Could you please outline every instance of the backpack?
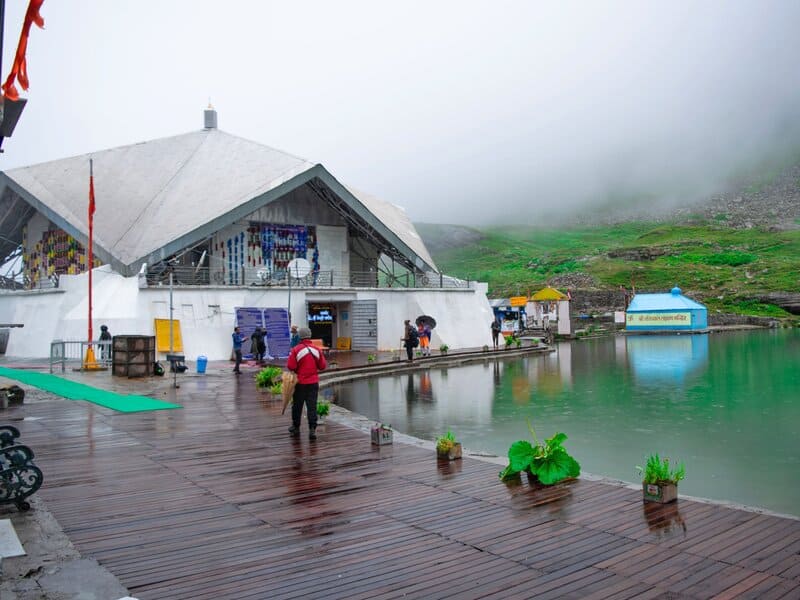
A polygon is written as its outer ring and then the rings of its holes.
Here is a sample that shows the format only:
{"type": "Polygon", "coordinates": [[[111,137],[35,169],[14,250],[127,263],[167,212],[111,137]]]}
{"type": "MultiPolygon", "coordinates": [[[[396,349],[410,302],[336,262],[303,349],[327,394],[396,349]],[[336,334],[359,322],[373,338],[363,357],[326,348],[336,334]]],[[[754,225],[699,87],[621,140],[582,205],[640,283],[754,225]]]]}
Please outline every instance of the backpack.
{"type": "Polygon", "coordinates": [[[414,327],[409,327],[408,334],[408,340],[411,346],[415,348],[419,346],[419,335],[418,330],[414,327]]]}

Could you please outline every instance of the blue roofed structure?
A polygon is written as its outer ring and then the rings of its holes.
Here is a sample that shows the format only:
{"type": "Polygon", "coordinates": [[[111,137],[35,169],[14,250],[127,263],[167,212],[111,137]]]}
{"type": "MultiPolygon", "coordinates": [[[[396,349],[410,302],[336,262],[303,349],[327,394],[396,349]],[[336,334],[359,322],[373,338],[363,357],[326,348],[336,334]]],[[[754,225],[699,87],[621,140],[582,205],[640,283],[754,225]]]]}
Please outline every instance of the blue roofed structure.
{"type": "Polygon", "coordinates": [[[670,293],[648,294],[636,294],[627,308],[626,315],[626,331],[670,331],[674,330],[703,331],[707,330],[707,310],[705,306],[683,295],[680,288],[674,287],[670,293]]]}

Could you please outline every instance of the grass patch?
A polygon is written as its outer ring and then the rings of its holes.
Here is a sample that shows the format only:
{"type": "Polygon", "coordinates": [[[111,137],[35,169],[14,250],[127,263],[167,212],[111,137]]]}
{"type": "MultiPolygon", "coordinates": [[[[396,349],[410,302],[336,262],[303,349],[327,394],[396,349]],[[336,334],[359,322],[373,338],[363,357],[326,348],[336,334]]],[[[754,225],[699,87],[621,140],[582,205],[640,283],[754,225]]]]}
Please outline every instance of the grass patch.
{"type": "Polygon", "coordinates": [[[629,287],[633,281],[638,291],[664,292],[676,285],[691,293],[694,298],[727,312],[765,316],[787,316],[780,308],[751,301],[742,301],[743,297],[756,297],[772,291],[797,291],[800,287],[800,230],[773,232],[754,229],[731,229],[716,219],[705,225],[689,225],[637,222],[607,226],[548,229],[518,226],[480,230],[481,240],[458,247],[450,247],[434,254],[433,258],[444,272],[461,278],[489,282],[489,297],[503,297],[534,292],[558,276],[576,273],[590,276],[599,288],[616,289],[621,285],[629,287]],[[636,252],[651,249],[652,258],[636,261],[636,252]],[[610,257],[609,252],[627,251],[626,258],[610,257]]]}

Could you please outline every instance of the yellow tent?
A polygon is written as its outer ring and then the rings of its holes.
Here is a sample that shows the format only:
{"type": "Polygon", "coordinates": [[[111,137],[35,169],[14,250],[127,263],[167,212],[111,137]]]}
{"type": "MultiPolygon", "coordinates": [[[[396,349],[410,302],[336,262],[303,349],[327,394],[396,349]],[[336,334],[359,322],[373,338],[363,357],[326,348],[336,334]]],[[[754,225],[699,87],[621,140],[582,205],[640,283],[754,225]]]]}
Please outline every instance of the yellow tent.
{"type": "Polygon", "coordinates": [[[567,296],[559,291],[549,286],[548,286],[534,294],[531,298],[532,301],[551,301],[566,300],[567,296]]]}

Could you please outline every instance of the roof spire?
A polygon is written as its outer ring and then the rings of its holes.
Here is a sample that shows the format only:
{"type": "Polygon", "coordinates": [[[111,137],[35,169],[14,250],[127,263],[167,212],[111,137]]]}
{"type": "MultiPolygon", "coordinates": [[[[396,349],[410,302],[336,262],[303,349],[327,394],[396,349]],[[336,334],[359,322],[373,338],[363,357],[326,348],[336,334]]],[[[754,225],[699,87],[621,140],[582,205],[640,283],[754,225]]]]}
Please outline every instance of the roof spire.
{"type": "Polygon", "coordinates": [[[208,108],[204,112],[204,128],[207,130],[213,129],[217,129],[217,112],[213,107],[211,103],[209,98],[208,108]]]}

